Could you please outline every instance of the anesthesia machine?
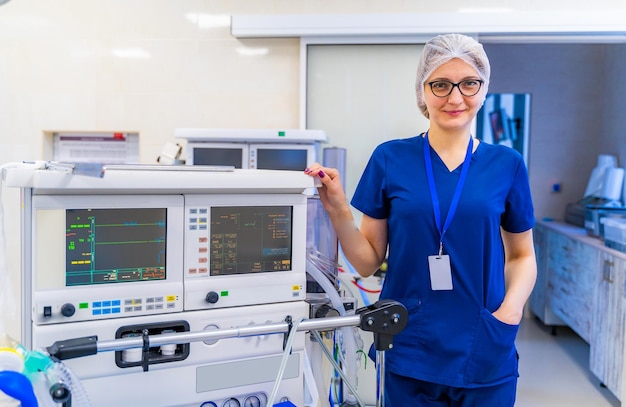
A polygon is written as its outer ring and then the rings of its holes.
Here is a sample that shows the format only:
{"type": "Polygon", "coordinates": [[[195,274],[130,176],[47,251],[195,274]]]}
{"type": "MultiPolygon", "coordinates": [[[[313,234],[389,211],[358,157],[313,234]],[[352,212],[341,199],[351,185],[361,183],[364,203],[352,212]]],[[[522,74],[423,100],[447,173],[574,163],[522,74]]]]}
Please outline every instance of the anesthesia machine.
{"type": "MultiPolygon", "coordinates": [[[[392,346],[389,338],[406,324],[405,310],[398,304],[382,304],[384,317],[376,307],[347,312],[336,285],[320,267],[319,256],[312,255],[307,240],[313,226],[317,235],[331,233],[306,217],[315,198],[304,193],[314,187],[314,180],[299,171],[252,170],[221,166],[104,165],[94,176],[81,175],[79,165],[46,165],[18,165],[3,171],[4,185],[21,189],[22,303],[22,343],[26,349],[44,349],[56,360],[60,360],[75,374],[93,406],[149,405],[160,406],[247,407],[328,405],[313,368],[317,363],[306,349],[324,333],[340,331],[348,338],[358,328],[375,332],[384,324],[386,331],[378,337],[381,352],[392,346]],[[313,275],[327,292],[327,301],[311,303],[307,297],[307,275],[313,275]],[[340,309],[336,313],[321,310],[340,309]]],[[[358,350],[353,339],[347,338],[349,355],[335,368],[345,371],[358,350]]],[[[346,380],[348,400],[362,406],[347,374],[340,372],[346,380]]]]}

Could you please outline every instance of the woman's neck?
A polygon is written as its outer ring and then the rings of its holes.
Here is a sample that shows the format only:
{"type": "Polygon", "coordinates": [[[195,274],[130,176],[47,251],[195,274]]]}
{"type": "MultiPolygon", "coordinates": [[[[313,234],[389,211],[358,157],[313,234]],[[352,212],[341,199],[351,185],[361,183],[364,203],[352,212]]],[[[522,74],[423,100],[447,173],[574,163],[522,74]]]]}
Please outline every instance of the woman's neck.
{"type": "MultiPolygon", "coordinates": [[[[437,154],[451,172],[458,167],[464,160],[467,151],[468,145],[471,135],[469,130],[456,132],[444,131],[431,128],[428,133],[428,140],[431,147],[437,154]]],[[[475,139],[473,151],[475,151],[478,144],[475,139]]]]}
{"type": "Polygon", "coordinates": [[[469,129],[462,129],[450,131],[431,127],[428,132],[429,145],[439,153],[445,151],[450,151],[461,150],[465,153],[471,134],[469,129]]]}

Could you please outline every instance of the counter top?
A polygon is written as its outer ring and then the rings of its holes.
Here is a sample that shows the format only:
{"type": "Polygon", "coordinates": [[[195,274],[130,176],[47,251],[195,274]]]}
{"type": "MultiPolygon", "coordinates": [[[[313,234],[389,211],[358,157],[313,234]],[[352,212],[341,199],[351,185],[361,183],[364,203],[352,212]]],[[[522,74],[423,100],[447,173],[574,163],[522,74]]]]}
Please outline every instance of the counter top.
{"type": "Polygon", "coordinates": [[[626,260],[626,253],[607,247],[601,239],[596,237],[590,236],[587,234],[586,229],[559,221],[547,221],[538,221],[537,223],[557,232],[563,234],[608,253],[613,256],[626,260]]]}

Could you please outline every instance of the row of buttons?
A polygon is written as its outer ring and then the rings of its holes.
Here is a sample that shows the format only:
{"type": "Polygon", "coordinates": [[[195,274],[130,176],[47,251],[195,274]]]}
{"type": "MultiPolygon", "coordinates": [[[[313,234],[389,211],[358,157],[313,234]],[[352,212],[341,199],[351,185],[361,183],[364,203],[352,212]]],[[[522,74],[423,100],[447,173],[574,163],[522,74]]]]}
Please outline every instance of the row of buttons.
{"type": "MultiPolygon", "coordinates": [[[[208,267],[198,267],[203,264],[207,264],[209,259],[205,256],[208,252],[208,236],[198,236],[198,250],[199,256],[196,260],[197,265],[188,268],[188,275],[204,275],[208,274],[208,267]]],[[[196,221],[197,223],[199,218],[191,217],[189,226],[190,230],[207,230],[207,218],[201,217],[199,220],[200,225],[195,225],[196,221]]],[[[190,209],[190,214],[207,214],[207,208],[201,208],[199,209],[190,209]]]]}
{"type": "Polygon", "coordinates": [[[116,314],[121,312],[121,308],[119,307],[114,307],[112,308],[93,309],[92,311],[92,315],[99,315],[116,314]]]}
{"type": "MultiPolygon", "coordinates": [[[[196,230],[208,230],[208,218],[203,216],[204,217],[197,217],[193,216],[189,218],[189,230],[195,231],[196,230]]],[[[204,215],[208,215],[208,208],[189,208],[189,215],[198,215],[196,214],[204,215]]]]}
{"type": "Polygon", "coordinates": [[[92,315],[100,315],[119,314],[121,311],[121,300],[106,300],[104,301],[96,301],[92,302],[92,315]]]}
{"type": "MultiPolygon", "coordinates": [[[[101,315],[116,314],[121,312],[121,300],[111,300],[109,301],[97,301],[92,303],[92,315],[101,315]]],[[[137,298],[133,299],[124,299],[124,312],[136,312],[144,310],[142,305],[143,299],[141,298],[137,298]]],[[[157,297],[147,297],[145,300],[146,304],[146,310],[160,310],[164,309],[164,297],[161,296],[157,297]]],[[[167,305],[168,308],[175,308],[175,302],[167,305]]]]}

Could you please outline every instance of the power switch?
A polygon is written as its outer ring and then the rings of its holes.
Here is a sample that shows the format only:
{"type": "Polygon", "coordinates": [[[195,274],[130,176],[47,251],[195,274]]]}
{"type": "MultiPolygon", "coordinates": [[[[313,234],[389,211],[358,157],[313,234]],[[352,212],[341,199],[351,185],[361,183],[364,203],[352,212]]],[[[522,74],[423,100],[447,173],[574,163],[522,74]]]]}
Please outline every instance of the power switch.
{"type": "Polygon", "coordinates": [[[52,310],[51,306],[44,306],[43,309],[43,316],[46,317],[51,317],[52,315],[52,310]]]}

